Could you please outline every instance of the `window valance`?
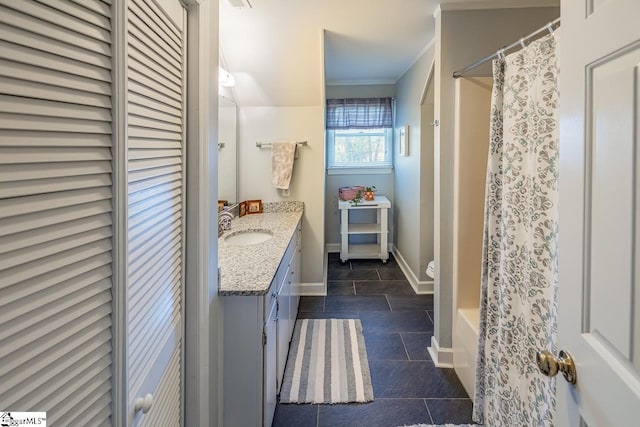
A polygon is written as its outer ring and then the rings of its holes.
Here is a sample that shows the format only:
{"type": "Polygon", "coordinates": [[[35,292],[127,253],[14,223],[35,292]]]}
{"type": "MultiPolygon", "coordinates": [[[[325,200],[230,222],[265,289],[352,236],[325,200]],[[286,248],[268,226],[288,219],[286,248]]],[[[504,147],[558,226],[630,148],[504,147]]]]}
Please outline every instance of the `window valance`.
{"type": "Polygon", "coordinates": [[[358,129],[389,128],[393,128],[392,98],[347,98],[343,99],[327,99],[326,112],[326,129],[330,130],[345,129],[358,129]]]}

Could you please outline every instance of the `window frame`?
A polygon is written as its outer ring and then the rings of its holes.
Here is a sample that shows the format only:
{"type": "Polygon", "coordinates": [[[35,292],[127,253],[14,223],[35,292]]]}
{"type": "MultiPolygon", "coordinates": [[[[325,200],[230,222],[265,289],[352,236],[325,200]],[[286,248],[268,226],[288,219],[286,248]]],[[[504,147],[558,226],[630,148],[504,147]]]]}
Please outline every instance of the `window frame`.
{"type": "Polygon", "coordinates": [[[393,158],[394,154],[393,150],[394,128],[373,128],[367,129],[349,129],[351,131],[360,131],[366,134],[369,130],[381,130],[384,132],[385,144],[385,161],[373,163],[353,163],[342,165],[335,165],[335,141],[336,133],[340,134],[348,129],[327,129],[326,132],[327,164],[327,172],[329,175],[350,174],[390,174],[393,170],[393,158]]]}

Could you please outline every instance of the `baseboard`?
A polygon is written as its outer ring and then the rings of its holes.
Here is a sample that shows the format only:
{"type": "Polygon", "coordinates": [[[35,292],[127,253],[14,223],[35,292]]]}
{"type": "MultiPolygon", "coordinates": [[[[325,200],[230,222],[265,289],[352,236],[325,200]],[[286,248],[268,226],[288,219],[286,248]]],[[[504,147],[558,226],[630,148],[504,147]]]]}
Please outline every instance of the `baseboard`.
{"type": "Polygon", "coordinates": [[[431,345],[428,349],[428,352],[432,360],[437,367],[442,368],[453,368],[453,348],[444,348],[440,347],[436,337],[432,335],[431,341],[431,345]]]}
{"type": "Polygon", "coordinates": [[[395,246],[396,245],[391,245],[391,250],[400,268],[403,272],[409,282],[417,294],[433,294],[434,290],[434,281],[420,281],[409,267],[403,256],[395,246]]]}
{"type": "Polygon", "coordinates": [[[294,291],[297,295],[304,296],[326,296],[326,288],[325,284],[321,282],[316,283],[301,283],[295,286],[294,291]]]}
{"type": "Polygon", "coordinates": [[[335,253],[335,252],[339,253],[341,250],[341,244],[339,243],[328,243],[326,244],[325,245],[325,253],[335,253]]]}

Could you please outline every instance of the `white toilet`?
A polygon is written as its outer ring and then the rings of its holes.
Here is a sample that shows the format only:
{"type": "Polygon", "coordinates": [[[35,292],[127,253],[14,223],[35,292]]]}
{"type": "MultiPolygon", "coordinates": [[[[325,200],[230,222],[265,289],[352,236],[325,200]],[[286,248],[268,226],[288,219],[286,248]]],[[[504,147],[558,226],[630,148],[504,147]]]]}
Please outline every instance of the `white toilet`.
{"type": "Polygon", "coordinates": [[[432,279],[435,279],[435,264],[434,260],[433,260],[429,262],[426,271],[426,275],[432,279]]]}

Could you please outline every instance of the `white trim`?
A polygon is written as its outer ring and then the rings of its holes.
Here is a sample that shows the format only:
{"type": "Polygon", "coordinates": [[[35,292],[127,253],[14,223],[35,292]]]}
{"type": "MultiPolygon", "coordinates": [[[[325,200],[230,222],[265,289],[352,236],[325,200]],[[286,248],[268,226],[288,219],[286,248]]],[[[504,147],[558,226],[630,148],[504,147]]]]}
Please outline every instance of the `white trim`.
{"type": "MultiPolygon", "coordinates": [[[[323,259],[323,283],[325,286],[325,291],[326,293],[328,278],[328,256],[329,250],[328,252],[327,247],[328,245],[325,245],[325,249],[323,259]]],[[[338,252],[341,244],[337,244],[338,248],[338,252]]]]}
{"type": "Polygon", "coordinates": [[[400,268],[401,269],[414,290],[418,294],[434,294],[434,281],[420,281],[413,272],[408,265],[406,261],[395,245],[390,245],[391,252],[392,252],[400,268]]]}
{"type": "MultiPolygon", "coordinates": [[[[331,253],[339,253],[341,249],[341,244],[339,243],[327,243],[325,246],[325,252],[326,254],[331,253]]],[[[326,258],[329,256],[325,255],[325,259],[326,258]]]]}
{"type": "Polygon", "coordinates": [[[321,282],[315,282],[313,283],[303,283],[297,284],[294,288],[294,294],[301,296],[326,296],[327,292],[326,291],[326,284],[321,282]]]}
{"type": "MultiPolygon", "coordinates": [[[[340,171],[342,174],[357,173],[363,174],[362,169],[373,170],[381,170],[381,173],[391,173],[394,161],[393,156],[394,128],[372,128],[368,129],[329,129],[325,130],[326,161],[326,167],[327,171],[340,171]],[[357,163],[336,164],[335,158],[336,138],[336,134],[340,135],[346,133],[354,137],[384,136],[385,161],[381,161],[365,163],[357,163]]],[[[392,112],[395,111],[395,105],[392,105],[392,112]]]]}
{"type": "Polygon", "coordinates": [[[393,167],[389,166],[390,167],[365,168],[366,167],[343,168],[327,168],[327,175],[361,175],[365,174],[369,175],[384,174],[393,174],[393,167]]]}
{"type": "Polygon", "coordinates": [[[210,23],[217,23],[218,2],[214,0],[208,1],[188,0],[187,47],[188,73],[187,96],[188,108],[187,125],[187,194],[186,228],[187,234],[186,255],[185,324],[186,328],[184,338],[186,355],[185,359],[184,408],[184,425],[204,425],[213,427],[221,425],[219,420],[220,360],[218,342],[221,338],[219,316],[215,299],[217,292],[217,227],[211,227],[212,216],[217,217],[217,150],[209,150],[217,141],[217,121],[218,85],[210,83],[218,81],[218,61],[217,26],[210,23]]]}
{"type": "Polygon", "coordinates": [[[428,76],[425,83],[420,101],[419,105],[423,106],[427,96],[427,95],[430,84],[433,82],[435,74],[435,57],[431,65],[428,76]]]}
{"type": "Polygon", "coordinates": [[[440,347],[437,339],[435,335],[431,339],[431,346],[427,348],[429,354],[436,367],[443,368],[453,368],[453,348],[448,348],[440,347]]]}
{"type": "Polygon", "coordinates": [[[471,0],[462,0],[458,1],[454,0],[450,0],[448,3],[440,4],[437,9],[444,11],[467,10],[490,9],[522,8],[555,7],[560,7],[560,0],[520,0],[516,2],[512,0],[479,0],[475,1],[471,0]]]}
{"type": "Polygon", "coordinates": [[[326,82],[326,86],[347,86],[370,85],[395,85],[397,82],[397,78],[396,80],[386,79],[371,79],[369,80],[332,80],[326,82]]]}

